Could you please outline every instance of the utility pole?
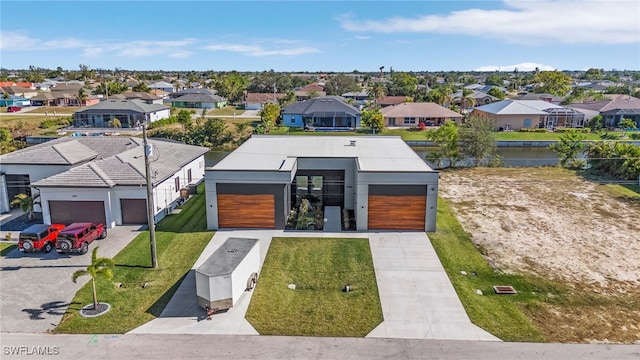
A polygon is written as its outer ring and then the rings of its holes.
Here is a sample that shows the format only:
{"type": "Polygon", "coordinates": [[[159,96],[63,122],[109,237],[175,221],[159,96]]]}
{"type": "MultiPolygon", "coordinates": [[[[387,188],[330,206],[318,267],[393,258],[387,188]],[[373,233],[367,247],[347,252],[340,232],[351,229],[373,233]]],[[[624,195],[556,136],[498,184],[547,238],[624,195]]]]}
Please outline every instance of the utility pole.
{"type": "Polygon", "coordinates": [[[146,120],[143,124],[143,137],[144,153],[145,171],[147,195],[147,212],[150,243],[150,247],[152,266],[154,269],[158,268],[158,264],[156,248],[155,230],[154,211],[153,190],[151,178],[150,163],[149,156],[152,155],[152,146],[148,143],[147,134],[147,123],[146,120]]]}

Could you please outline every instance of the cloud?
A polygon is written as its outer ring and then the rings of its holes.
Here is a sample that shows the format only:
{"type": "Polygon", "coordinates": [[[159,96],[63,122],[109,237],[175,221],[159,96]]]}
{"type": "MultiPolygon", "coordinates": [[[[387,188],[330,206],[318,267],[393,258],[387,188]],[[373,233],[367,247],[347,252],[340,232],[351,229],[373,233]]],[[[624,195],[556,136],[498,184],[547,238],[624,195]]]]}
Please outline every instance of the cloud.
{"type": "Polygon", "coordinates": [[[482,66],[473,70],[473,71],[484,72],[497,71],[512,72],[516,69],[520,71],[528,72],[533,71],[537,68],[541,71],[552,71],[557,69],[552,66],[531,62],[524,62],[514,65],[494,65],[482,66]]]}
{"type": "MultiPolygon", "coordinates": [[[[202,47],[205,49],[211,51],[221,51],[234,52],[254,57],[279,56],[295,56],[321,52],[316,48],[307,46],[289,47],[279,48],[275,46],[271,49],[268,49],[260,45],[248,45],[230,44],[212,44],[202,47]]],[[[289,44],[289,42],[280,40],[273,43],[278,44],[282,44],[284,43],[289,44]]]]}
{"type": "Polygon", "coordinates": [[[516,43],[592,43],[623,44],[640,43],[640,32],[637,27],[640,22],[640,12],[637,0],[599,0],[595,1],[561,0],[554,1],[546,0],[534,1],[504,0],[505,9],[489,10],[475,8],[442,14],[430,14],[414,17],[391,17],[381,20],[356,20],[352,14],[346,14],[337,18],[344,30],[360,33],[426,33],[477,36],[499,39],[516,43]]]}
{"type": "Polygon", "coordinates": [[[358,40],[367,40],[372,38],[369,36],[357,35],[354,37],[358,40]]]}

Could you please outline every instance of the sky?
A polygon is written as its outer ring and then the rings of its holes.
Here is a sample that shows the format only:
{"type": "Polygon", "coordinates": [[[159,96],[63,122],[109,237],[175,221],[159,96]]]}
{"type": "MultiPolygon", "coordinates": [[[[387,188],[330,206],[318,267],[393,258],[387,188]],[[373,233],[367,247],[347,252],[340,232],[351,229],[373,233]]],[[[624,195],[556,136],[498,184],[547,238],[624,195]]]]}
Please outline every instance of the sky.
{"type": "Polygon", "coordinates": [[[0,5],[0,66],[7,69],[25,69],[29,66],[78,70],[81,63],[93,69],[204,71],[352,72],[378,72],[383,65],[385,71],[494,71],[569,70],[603,69],[640,70],[640,0],[562,0],[380,1],[168,1],[43,1],[1,0],[0,5]]]}

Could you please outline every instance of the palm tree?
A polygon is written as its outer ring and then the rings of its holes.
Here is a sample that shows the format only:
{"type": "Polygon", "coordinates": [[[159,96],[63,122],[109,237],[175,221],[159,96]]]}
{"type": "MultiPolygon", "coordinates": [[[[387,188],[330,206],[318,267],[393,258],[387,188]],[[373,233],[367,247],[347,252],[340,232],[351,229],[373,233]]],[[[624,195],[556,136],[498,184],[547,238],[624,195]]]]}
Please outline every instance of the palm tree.
{"type": "Polygon", "coordinates": [[[12,206],[19,206],[24,213],[28,213],[28,220],[32,222],[35,218],[34,207],[40,204],[38,200],[40,195],[38,194],[32,197],[32,196],[22,193],[15,195],[14,200],[9,204],[12,206]]]}
{"type": "Polygon", "coordinates": [[[78,96],[77,96],[79,104],[79,106],[82,106],[84,100],[87,100],[88,96],[85,92],[83,88],[80,88],[78,91],[78,96]]]}
{"type": "Polygon", "coordinates": [[[461,98],[461,109],[466,109],[475,105],[476,104],[476,100],[472,96],[474,92],[473,90],[464,88],[462,89],[461,98]],[[468,104],[469,106],[466,105],[468,104]]]}
{"type": "Polygon", "coordinates": [[[93,292],[93,304],[95,310],[98,305],[95,281],[99,277],[104,277],[110,280],[113,278],[113,274],[112,270],[115,264],[113,260],[109,258],[97,258],[97,251],[99,247],[95,247],[92,253],[91,262],[90,266],[89,264],[86,270],[79,270],[73,273],[72,280],[75,284],[77,279],[82,276],[87,275],[91,276],[93,292]]]}
{"type": "Polygon", "coordinates": [[[380,83],[376,83],[368,90],[369,96],[373,97],[374,103],[376,105],[378,100],[383,98],[385,93],[385,91],[384,86],[380,83]]]}

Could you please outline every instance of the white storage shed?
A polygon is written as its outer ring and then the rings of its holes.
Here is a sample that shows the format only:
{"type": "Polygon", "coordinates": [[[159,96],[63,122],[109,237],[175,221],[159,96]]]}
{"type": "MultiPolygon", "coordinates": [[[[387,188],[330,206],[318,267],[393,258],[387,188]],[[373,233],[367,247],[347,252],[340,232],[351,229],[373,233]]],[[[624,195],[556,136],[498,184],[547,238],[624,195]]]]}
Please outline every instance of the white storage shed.
{"type": "Polygon", "coordinates": [[[196,289],[198,305],[204,308],[223,310],[233,307],[237,302],[246,289],[252,288],[255,282],[260,265],[260,253],[258,239],[240,238],[233,237],[226,240],[196,271],[196,289]]]}

